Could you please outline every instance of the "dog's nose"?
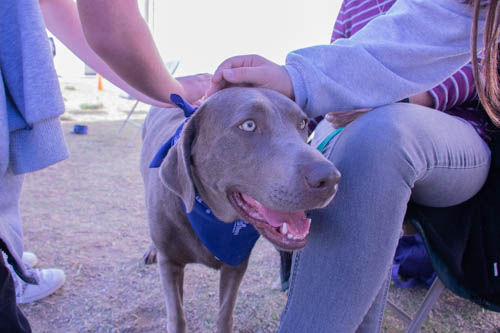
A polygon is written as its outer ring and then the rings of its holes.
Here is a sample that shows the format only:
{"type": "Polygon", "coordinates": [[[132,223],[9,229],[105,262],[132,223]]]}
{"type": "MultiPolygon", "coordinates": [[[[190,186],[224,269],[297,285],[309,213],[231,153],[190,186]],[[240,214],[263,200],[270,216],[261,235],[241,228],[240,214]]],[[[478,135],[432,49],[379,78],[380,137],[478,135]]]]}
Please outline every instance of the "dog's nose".
{"type": "Polygon", "coordinates": [[[332,163],[325,161],[319,161],[309,165],[305,174],[305,178],[308,185],[313,189],[328,189],[334,186],[339,183],[341,176],[340,172],[337,169],[332,163]]]}

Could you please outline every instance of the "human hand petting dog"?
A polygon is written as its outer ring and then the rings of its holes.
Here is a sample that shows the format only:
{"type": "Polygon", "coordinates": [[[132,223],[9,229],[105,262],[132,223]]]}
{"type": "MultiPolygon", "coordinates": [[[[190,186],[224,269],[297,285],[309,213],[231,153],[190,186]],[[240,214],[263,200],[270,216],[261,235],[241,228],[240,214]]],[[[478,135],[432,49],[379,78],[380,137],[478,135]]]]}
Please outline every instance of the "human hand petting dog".
{"type": "MultiPolygon", "coordinates": [[[[206,95],[207,97],[218,91],[230,86],[245,86],[266,88],[274,90],[294,100],[294,94],[291,80],[285,68],[259,55],[241,55],[228,58],[219,65],[211,79],[211,85],[206,95]]],[[[352,110],[335,112],[331,112],[325,115],[325,119],[329,122],[336,128],[345,126],[364,114],[372,110],[372,107],[352,110]]],[[[434,103],[428,91],[423,93],[410,97],[410,103],[431,107],[434,103]]]]}
{"type": "Polygon", "coordinates": [[[192,75],[181,77],[177,77],[176,79],[181,85],[183,90],[180,95],[184,97],[188,101],[192,104],[197,106],[201,105],[206,94],[211,84],[212,75],[207,73],[203,73],[201,74],[192,75]]]}
{"type": "Polygon", "coordinates": [[[212,78],[212,84],[206,96],[209,96],[222,89],[231,86],[244,86],[266,88],[276,91],[294,100],[294,94],[291,80],[285,68],[265,58],[258,55],[244,55],[228,58],[219,65],[212,78]]]}

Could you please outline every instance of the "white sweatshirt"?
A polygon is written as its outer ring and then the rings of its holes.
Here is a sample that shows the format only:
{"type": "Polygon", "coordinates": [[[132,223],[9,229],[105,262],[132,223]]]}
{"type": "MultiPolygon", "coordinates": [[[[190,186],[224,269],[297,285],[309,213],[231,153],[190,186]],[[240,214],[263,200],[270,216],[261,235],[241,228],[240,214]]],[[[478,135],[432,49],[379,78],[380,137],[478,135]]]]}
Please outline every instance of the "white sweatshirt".
{"type": "MultiPolygon", "coordinates": [[[[366,107],[375,107],[395,102],[407,97],[432,88],[454,73],[471,59],[470,44],[473,10],[472,6],[464,4],[461,0],[398,0],[385,15],[377,17],[349,39],[340,39],[329,45],[320,45],[297,50],[288,54],[285,67],[291,77],[296,101],[310,117],[314,117],[330,112],[366,107]]],[[[482,30],[485,15],[482,13],[478,30],[482,30]]],[[[481,35],[478,40],[483,40],[481,35]]]]}

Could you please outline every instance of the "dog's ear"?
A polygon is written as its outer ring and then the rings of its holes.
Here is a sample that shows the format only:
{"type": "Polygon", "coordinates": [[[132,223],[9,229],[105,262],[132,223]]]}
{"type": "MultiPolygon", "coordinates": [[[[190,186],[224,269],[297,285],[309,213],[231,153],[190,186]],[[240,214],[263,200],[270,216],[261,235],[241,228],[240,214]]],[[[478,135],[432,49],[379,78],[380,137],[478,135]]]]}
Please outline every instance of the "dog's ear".
{"type": "Polygon", "coordinates": [[[160,167],[160,179],[167,187],[182,199],[188,213],[192,211],[194,205],[195,195],[195,190],[192,177],[191,168],[191,147],[195,136],[194,123],[194,115],[184,126],[179,139],[176,143],[170,150],[162,163],[160,167]]]}

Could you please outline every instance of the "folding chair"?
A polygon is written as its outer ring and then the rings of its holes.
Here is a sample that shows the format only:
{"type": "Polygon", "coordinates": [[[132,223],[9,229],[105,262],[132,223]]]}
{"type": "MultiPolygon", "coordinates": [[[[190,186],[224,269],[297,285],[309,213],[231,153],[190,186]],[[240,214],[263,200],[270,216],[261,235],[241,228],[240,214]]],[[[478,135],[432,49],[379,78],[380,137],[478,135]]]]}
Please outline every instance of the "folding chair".
{"type": "MultiPolygon", "coordinates": [[[[127,123],[129,123],[137,127],[134,135],[127,145],[128,147],[132,146],[141,131],[143,123],[132,119],[130,119],[135,110],[140,102],[139,100],[136,100],[132,107],[128,113],[126,118],[121,125],[116,135],[119,136],[122,130],[123,130],[127,123]]],[[[174,75],[180,63],[180,60],[173,60],[165,63],[165,65],[171,75],[174,75]]]]}
{"type": "Polygon", "coordinates": [[[413,333],[418,332],[433,306],[439,298],[441,294],[446,288],[456,295],[473,302],[481,306],[486,309],[493,311],[500,312],[500,304],[491,303],[476,294],[474,290],[471,290],[463,286],[450,271],[445,263],[436,252],[431,243],[429,238],[427,238],[422,224],[414,218],[405,219],[405,224],[403,229],[410,229],[413,233],[417,232],[421,235],[431,262],[437,274],[437,276],[419,307],[413,318],[392,302],[387,299],[387,306],[391,309],[404,321],[408,324],[405,333],[413,333]],[[406,224],[412,224],[407,227],[406,224]]]}
{"type": "Polygon", "coordinates": [[[426,295],[417,312],[413,318],[400,308],[389,300],[387,300],[387,304],[389,308],[393,310],[400,318],[408,324],[408,326],[405,332],[408,333],[414,333],[418,331],[435,303],[438,299],[445,287],[442,281],[437,277],[426,294],[426,295]]]}

